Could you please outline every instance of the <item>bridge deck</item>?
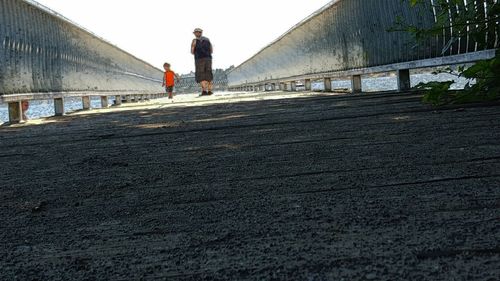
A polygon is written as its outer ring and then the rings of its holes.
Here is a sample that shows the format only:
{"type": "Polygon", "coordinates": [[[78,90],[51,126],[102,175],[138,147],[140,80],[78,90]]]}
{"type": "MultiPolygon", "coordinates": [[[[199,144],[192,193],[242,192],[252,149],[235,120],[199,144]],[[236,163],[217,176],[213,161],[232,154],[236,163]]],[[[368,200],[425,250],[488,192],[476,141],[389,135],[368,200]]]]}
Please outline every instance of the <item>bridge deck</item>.
{"type": "Polygon", "coordinates": [[[356,95],[280,94],[282,99],[264,99],[259,93],[241,102],[215,96],[171,104],[153,103],[110,112],[104,111],[53,118],[37,124],[0,128],[0,201],[0,241],[0,280],[78,280],[85,279],[133,280],[141,279],[221,280],[270,279],[330,280],[389,279],[451,280],[455,279],[492,280],[499,276],[500,246],[498,238],[500,217],[500,113],[498,104],[436,110],[420,104],[418,95],[386,93],[356,95]],[[219,99],[209,107],[205,102],[219,99]]]}

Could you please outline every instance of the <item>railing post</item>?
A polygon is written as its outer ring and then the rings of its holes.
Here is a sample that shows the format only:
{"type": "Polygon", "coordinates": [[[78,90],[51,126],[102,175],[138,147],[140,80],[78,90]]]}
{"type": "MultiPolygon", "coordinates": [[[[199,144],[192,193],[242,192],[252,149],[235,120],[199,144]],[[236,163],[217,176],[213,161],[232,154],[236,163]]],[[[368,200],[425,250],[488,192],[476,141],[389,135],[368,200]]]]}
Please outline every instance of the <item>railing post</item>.
{"type": "Polygon", "coordinates": [[[328,92],[332,91],[331,78],[324,78],[324,91],[328,92]]]}
{"type": "Polygon", "coordinates": [[[60,116],[64,115],[64,99],[62,98],[55,98],[54,101],[55,116],[60,116]]]}
{"type": "Polygon", "coordinates": [[[23,121],[22,106],[21,102],[12,102],[8,104],[9,121],[11,124],[18,123],[19,123],[23,121]]]}
{"type": "Polygon", "coordinates": [[[276,89],[276,83],[271,83],[271,91],[275,91],[276,89]]]}
{"type": "Polygon", "coordinates": [[[296,81],[292,81],[291,83],[290,81],[290,87],[292,92],[296,92],[297,88],[296,90],[296,81]]]}
{"type": "Polygon", "coordinates": [[[362,84],[361,75],[355,75],[351,77],[352,91],[354,93],[358,93],[362,92],[362,84]]]}
{"type": "Polygon", "coordinates": [[[90,96],[83,96],[82,99],[82,106],[83,110],[90,110],[91,106],[91,101],[90,96]]]}
{"type": "Polygon", "coordinates": [[[120,95],[116,95],[115,98],[115,105],[118,106],[122,104],[122,96],[120,95]]]}
{"type": "Polygon", "coordinates": [[[400,69],[397,74],[398,86],[398,91],[405,91],[410,89],[411,87],[410,74],[409,69],[400,69]]]}
{"type": "Polygon", "coordinates": [[[109,105],[108,101],[108,97],[106,96],[101,96],[101,107],[103,108],[107,108],[109,105]]]}
{"type": "Polygon", "coordinates": [[[310,79],[305,79],[304,86],[305,84],[305,90],[307,91],[311,91],[312,89],[312,84],[310,79]]]}

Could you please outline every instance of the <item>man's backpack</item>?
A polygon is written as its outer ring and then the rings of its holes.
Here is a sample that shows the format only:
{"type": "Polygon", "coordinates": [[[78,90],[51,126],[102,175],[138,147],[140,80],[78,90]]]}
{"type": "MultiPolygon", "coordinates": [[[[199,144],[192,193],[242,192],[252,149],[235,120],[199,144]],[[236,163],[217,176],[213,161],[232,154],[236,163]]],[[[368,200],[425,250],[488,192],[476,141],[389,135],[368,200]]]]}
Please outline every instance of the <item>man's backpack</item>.
{"type": "Polygon", "coordinates": [[[196,54],[196,58],[204,58],[211,57],[211,44],[208,38],[207,38],[201,37],[203,38],[197,39],[195,52],[196,54]]]}

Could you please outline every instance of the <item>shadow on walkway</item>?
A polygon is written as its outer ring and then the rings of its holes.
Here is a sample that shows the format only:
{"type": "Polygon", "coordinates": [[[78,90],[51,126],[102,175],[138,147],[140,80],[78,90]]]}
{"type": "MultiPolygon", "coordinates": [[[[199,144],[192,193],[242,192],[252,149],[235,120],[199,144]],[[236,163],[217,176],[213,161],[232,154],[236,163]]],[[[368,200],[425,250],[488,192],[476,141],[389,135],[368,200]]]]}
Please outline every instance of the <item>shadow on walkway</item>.
{"type": "Polygon", "coordinates": [[[485,280],[499,275],[498,231],[500,199],[500,112],[497,105],[438,110],[422,105],[418,94],[385,93],[360,95],[329,95],[219,103],[202,106],[169,106],[116,112],[66,116],[41,125],[0,128],[1,197],[0,218],[2,222],[0,259],[0,279],[109,279],[250,280],[462,279],[485,280]]]}

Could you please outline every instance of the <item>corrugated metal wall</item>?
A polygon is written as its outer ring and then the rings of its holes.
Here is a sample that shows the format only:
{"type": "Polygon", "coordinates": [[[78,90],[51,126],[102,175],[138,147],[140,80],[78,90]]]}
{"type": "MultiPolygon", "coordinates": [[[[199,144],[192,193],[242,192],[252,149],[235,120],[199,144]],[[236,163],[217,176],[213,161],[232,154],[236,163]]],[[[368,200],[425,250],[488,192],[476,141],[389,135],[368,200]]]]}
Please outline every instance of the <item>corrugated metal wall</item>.
{"type": "Polygon", "coordinates": [[[20,0],[0,0],[0,94],[73,91],[130,91],[161,92],[162,71],[140,60],[63,18],[53,12],[30,1],[20,0]]]}
{"type": "MultiPolygon", "coordinates": [[[[229,86],[236,86],[300,76],[365,68],[437,57],[442,56],[441,52],[453,34],[453,29],[444,31],[442,35],[417,46],[413,43],[409,34],[402,32],[386,32],[389,28],[393,26],[397,16],[401,16],[409,23],[422,26],[433,24],[435,15],[429,5],[426,9],[409,8],[408,1],[394,0],[335,0],[299,24],[228,74],[229,86]]],[[[479,45],[471,38],[455,42],[444,55],[452,55],[488,49],[498,46],[498,25],[489,34],[486,44],[479,45]]],[[[476,8],[485,10],[496,0],[479,0],[476,8]]],[[[457,9],[463,9],[464,5],[457,5],[457,9]]],[[[428,0],[430,5],[435,0],[428,0]]]]}

